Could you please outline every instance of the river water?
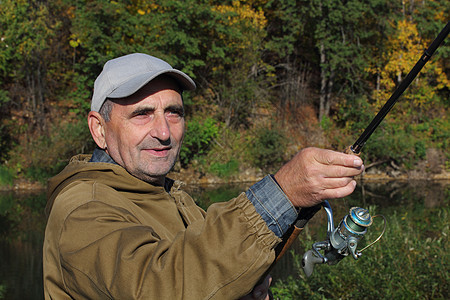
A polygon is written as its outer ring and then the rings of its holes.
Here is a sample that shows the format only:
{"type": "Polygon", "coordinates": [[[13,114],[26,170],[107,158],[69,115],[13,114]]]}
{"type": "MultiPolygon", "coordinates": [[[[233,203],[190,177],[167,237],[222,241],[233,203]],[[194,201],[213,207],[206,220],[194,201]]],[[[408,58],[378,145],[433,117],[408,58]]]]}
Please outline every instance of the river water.
{"type": "MultiPolygon", "coordinates": [[[[45,227],[45,218],[43,211],[45,204],[45,191],[30,192],[16,191],[9,192],[0,192],[0,299],[43,299],[42,278],[42,248],[43,234],[45,227]]],[[[448,209],[450,195],[448,182],[413,181],[407,182],[389,181],[387,182],[360,182],[354,194],[350,197],[330,202],[333,209],[335,224],[348,212],[350,207],[357,206],[368,208],[376,206],[377,213],[387,216],[394,213],[407,216],[408,212],[439,208],[448,209]]],[[[207,208],[212,202],[224,201],[233,197],[248,188],[249,184],[226,185],[210,187],[204,186],[191,186],[188,191],[198,202],[200,206],[207,208]]],[[[299,272],[293,263],[292,255],[288,254],[281,259],[272,272],[273,280],[284,279],[299,272]]],[[[323,210],[317,213],[307,226],[307,234],[322,240],[326,231],[326,216],[323,210]]],[[[303,254],[307,249],[300,248],[299,243],[295,243],[292,248],[296,253],[303,254]]]]}

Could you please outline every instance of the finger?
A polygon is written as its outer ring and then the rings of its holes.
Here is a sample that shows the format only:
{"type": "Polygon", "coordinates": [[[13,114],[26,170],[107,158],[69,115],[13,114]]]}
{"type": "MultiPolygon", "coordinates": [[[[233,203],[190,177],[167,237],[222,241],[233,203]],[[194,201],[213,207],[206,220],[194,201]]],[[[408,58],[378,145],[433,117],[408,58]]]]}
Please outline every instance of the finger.
{"type": "Polygon", "coordinates": [[[364,169],[364,165],[358,168],[348,167],[342,166],[330,165],[323,169],[324,175],[323,173],[323,177],[328,178],[332,178],[351,177],[356,176],[362,173],[364,169]]]}
{"type": "Polygon", "coordinates": [[[353,177],[337,177],[335,178],[331,177],[329,178],[325,178],[321,184],[321,188],[325,190],[328,189],[333,189],[345,187],[352,181],[354,181],[353,177]]]}
{"type": "Polygon", "coordinates": [[[347,196],[351,194],[355,189],[356,185],[356,181],[352,180],[346,185],[342,187],[331,189],[327,189],[322,191],[322,199],[331,199],[342,198],[347,196]]]}
{"type": "Polygon", "coordinates": [[[320,163],[328,165],[339,165],[349,167],[360,167],[364,164],[361,158],[355,155],[347,154],[330,150],[324,150],[322,151],[318,151],[315,158],[320,163]]]}

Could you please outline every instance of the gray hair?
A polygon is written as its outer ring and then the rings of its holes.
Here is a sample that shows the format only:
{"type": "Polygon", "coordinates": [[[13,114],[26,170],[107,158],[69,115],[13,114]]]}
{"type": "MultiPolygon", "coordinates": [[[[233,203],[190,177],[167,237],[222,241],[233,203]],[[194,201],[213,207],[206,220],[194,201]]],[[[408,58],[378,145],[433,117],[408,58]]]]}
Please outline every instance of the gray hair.
{"type": "Polygon", "coordinates": [[[110,120],[110,115],[114,104],[115,103],[108,98],[107,98],[101,107],[99,111],[99,113],[106,122],[109,122],[110,120]]]}

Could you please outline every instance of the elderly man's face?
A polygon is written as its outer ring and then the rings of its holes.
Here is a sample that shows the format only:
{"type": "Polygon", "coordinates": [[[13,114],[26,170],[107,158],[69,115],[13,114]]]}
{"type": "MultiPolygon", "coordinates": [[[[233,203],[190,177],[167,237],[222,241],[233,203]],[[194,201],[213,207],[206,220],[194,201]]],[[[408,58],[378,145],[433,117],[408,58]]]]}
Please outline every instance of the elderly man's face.
{"type": "Polygon", "coordinates": [[[166,175],[174,165],[180,150],[184,134],[185,125],[183,105],[179,88],[175,81],[167,77],[158,77],[131,96],[123,99],[115,100],[111,113],[110,121],[105,123],[105,137],[107,148],[107,152],[115,161],[126,169],[131,174],[147,182],[162,184],[166,175]]]}

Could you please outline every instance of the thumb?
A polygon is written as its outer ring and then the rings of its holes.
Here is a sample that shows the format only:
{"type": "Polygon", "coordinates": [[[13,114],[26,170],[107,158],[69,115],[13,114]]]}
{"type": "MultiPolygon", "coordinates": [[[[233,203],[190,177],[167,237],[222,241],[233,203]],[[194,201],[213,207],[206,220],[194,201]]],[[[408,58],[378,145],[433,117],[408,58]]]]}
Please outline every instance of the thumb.
{"type": "Polygon", "coordinates": [[[268,275],[261,284],[256,287],[252,293],[252,295],[254,298],[255,299],[265,299],[268,294],[269,288],[272,281],[272,277],[269,275],[268,275]]]}

